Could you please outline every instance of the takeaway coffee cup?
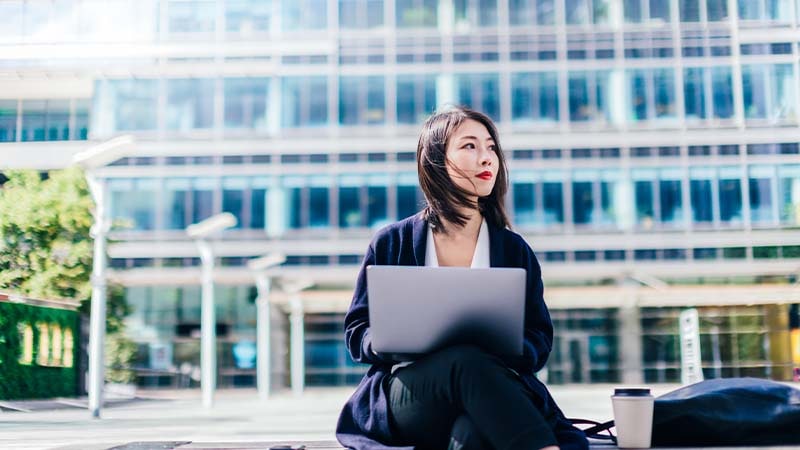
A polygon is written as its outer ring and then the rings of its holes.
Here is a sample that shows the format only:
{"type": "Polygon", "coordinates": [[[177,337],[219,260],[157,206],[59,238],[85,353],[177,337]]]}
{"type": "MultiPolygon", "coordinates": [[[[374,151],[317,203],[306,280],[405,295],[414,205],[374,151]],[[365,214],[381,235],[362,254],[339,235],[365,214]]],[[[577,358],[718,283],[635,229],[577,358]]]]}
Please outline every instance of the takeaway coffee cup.
{"type": "Polygon", "coordinates": [[[654,400],[649,388],[617,388],[611,398],[619,448],[647,448],[651,446],[654,400]]]}

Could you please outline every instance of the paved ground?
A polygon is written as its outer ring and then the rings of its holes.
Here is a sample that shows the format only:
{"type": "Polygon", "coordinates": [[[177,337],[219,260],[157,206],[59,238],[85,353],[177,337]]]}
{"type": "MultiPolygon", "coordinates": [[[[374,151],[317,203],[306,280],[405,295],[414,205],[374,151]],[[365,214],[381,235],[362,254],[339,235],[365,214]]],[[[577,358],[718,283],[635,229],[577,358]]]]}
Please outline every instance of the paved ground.
{"type": "MultiPolygon", "coordinates": [[[[103,410],[102,419],[91,419],[87,410],[75,408],[83,401],[67,400],[75,406],[25,412],[13,412],[6,410],[0,414],[0,449],[15,449],[99,450],[117,446],[131,450],[154,448],[206,449],[269,448],[269,443],[288,442],[306,442],[309,448],[334,449],[334,429],[339,410],[353,388],[333,388],[329,389],[309,389],[302,397],[295,397],[289,392],[279,392],[266,402],[259,401],[254,390],[236,390],[218,391],[214,408],[209,410],[202,408],[199,391],[140,391],[138,401],[113,401],[111,406],[103,410]],[[135,442],[151,442],[143,446],[129,445],[135,442]]],[[[614,387],[609,385],[555,386],[550,389],[567,416],[606,420],[612,417],[609,397],[614,387]]],[[[654,387],[654,394],[658,395],[677,387],[672,385],[654,387]]],[[[35,404],[29,402],[28,409],[34,409],[35,404]]]]}

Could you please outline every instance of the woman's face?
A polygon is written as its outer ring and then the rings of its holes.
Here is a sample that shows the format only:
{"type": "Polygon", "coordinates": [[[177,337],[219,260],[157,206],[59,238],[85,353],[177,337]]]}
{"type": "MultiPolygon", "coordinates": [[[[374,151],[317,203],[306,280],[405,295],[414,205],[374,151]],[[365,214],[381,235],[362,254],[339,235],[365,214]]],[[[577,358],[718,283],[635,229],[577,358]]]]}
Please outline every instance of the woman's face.
{"type": "Polygon", "coordinates": [[[493,190],[496,180],[499,162],[495,143],[485,126],[477,121],[468,118],[454,132],[450,138],[446,150],[447,172],[453,182],[464,191],[473,194],[476,198],[488,196],[493,190]]]}

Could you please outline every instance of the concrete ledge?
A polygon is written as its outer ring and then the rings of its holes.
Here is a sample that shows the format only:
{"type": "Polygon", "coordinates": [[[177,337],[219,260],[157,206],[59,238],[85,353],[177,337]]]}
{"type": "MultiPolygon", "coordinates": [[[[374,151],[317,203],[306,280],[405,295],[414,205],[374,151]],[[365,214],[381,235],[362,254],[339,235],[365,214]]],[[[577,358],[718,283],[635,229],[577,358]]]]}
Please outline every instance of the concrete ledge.
{"type": "MultiPolygon", "coordinates": [[[[294,448],[304,444],[306,450],[346,450],[336,441],[283,441],[261,442],[192,442],[146,441],[144,442],[133,442],[109,448],[113,450],[186,450],[190,449],[223,450],[268,449],[272,446],[283,445],[292,445],[294,448]]],[[[663,450],[694,450],[698,449],[713,450],[797,450],[798,446],[744,446],[742,447],[682,447],[678,448],[666,447],[657,447],[663,450]]],[[[591,450],[605,450],[618,449],[615,445],[603,443],[592,443],[591,450]]]]}

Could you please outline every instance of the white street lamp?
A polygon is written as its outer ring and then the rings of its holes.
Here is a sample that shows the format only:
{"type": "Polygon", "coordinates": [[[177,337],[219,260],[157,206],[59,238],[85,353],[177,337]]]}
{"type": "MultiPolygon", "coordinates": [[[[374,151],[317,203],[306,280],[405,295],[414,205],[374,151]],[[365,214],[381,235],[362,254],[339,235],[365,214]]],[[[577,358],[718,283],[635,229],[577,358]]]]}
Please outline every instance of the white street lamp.
{"type": "Polygon", "coordinates": [[[310,288],[315,284],[310,280],[296,280],[283,283],[283,290],[289,295],[290,315],[290,369],[291,387],[294,395],[299,396],[304,392],[305,375],[304,324],[304,311],[303,304],[300,298],[299,293],[304,290],[310,288]]]}
{"type": "Polygon", "coordinates": [[[237,218],[230,213],[220,213],[198,223],[190,225],[186,228],[187,234],[194,239],[199,251],[202,265],[201,316],[201,378],[202,402],[204,407],[209,408],[213,407],[213,400],[216,381],[216,323],[214,305],[214,287],[213,280],[214,258],[212,248],[207,239],[212,235],[225,229],[235,226],[237,222],[237,218]]]}
{"type": "Polygon", "coordinates": [[[248,268],[254,272],[258,294],[256,301],[257,311],[257,387],[260,400],[265,400],[269,398],[271,383],[271,372],[270,359],[271,355],[270,328],[271,315],[270,310],[269,294],[271,285],[271,280],[267,270],[272,267],[282,264],[286,259],[285,254],[272,253],[267,255],[248,261],[248,268]]]}
{"type": "Polygon", "coordinates": [[[106,235],[110,226],[106,217],[105,180],[96,176],[94,171],[132,152],[135,142],[131,135],[123,135],[91,147],[75,155],[71,161],[83,168],[89,189],[95,203],[94,222],[91,231],[93,241],[93,265],[91,279],[92,290],[90,320],[89,355],[89,381],[88,385],[89,409],[93,418],[99,418],[103,402],[102,398],[104,382],[104,349],[106,314],[106,282],[105,278],[106,258],[106,235]]]}

